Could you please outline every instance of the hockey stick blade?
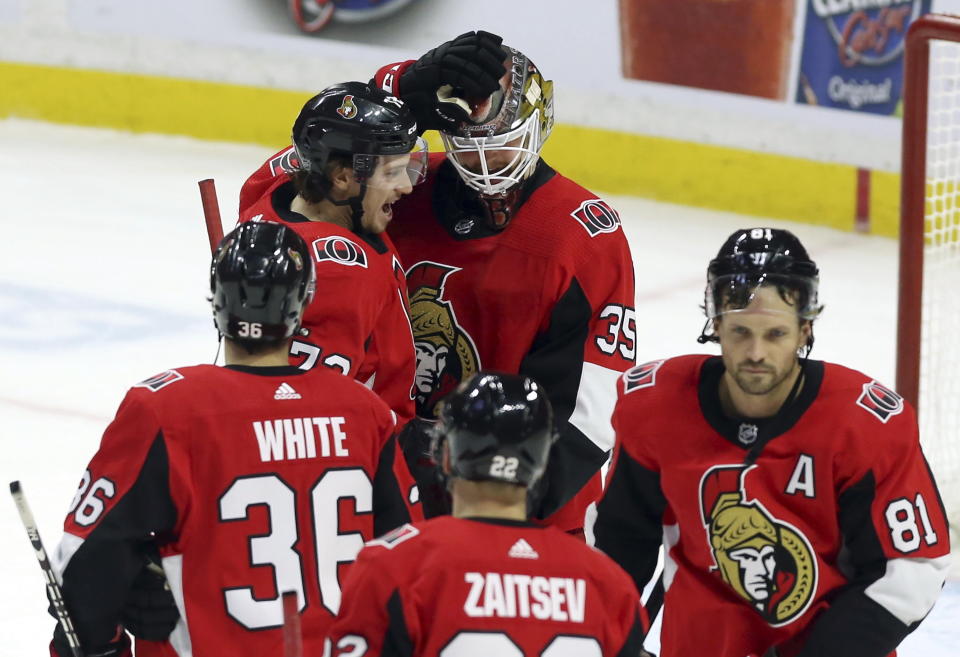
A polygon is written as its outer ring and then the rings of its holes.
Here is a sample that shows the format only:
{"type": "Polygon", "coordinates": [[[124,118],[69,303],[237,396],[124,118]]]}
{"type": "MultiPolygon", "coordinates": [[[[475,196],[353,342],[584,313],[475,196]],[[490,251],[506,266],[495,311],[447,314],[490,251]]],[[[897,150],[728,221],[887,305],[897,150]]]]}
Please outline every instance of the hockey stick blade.
{"type": "Polygon", "coordinates": [[[284,657],[303,657],[301,620],[298,608],[298,597],[296,591],[287,591],[282,594],[284,657]]]}
{"type": "Polygon", "coordinates": [[[200,192],[205,221],[211,252],[215,252],[216,249],[223,237],[223,230],[222,223],[216,191],[215,184],[213,179],[206,179],[198,182],[200,192]]]}
{"type": "Polygon", "coordinates": [[[65,633],[71,652],[71,657],[83,657],[80,643],[65,605],[60,587],[43,545],[33,514],[29,506],[19,481],[12,481],[10,485],[10,491],[33,548],[46,582],[47,591],[53,606],[56,615],[65,633]]]}

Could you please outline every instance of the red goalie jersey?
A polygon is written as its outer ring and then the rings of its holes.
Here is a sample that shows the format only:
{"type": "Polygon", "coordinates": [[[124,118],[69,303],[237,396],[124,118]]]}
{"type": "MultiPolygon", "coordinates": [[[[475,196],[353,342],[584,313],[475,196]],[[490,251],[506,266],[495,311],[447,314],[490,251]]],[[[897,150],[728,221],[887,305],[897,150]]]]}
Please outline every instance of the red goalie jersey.
{"type": "Polygon", "coordinates": [[[282,591],[297,591],[308,654],[322,654],[323,640],[340,602],[340,581],[365,541],[409,520],[394,473],[394,414],[363,385],[323,368],[308,372],[292,367],[202,366],[174,369],[135,385],[127,394],[85,473],[67,519],[60,551],[65,601],[84,645],[97,646],[110,642],[133,579],[142,568],[141,545],[148,540],[159,543],[166,575],[182,616],[169,644],[138,644],[138,654],[190,654],[203,657],[281,654],[282,591]]]}
{"type": "Polygon", "coordinates": [[[596,545],[620,563],[642,587],[654,571],[661,540],[665,548],[665,596],[661,640],[663,657],[764,655],[774,646],[779,657],[882,657],[889,654],[930,610],[942,586],[950,553],[948,529],[938,492],[919,445],[915,412],[898,394],[861,373],[834,364],[807,360],[798,397],[775,416],[764,420],[731,419],[722,412],[717,390],[725,369],[720,358],[697,355],[647,363],[624,374],[614,421],[618,445],[605,496],[599,505],[595,527],[596,545]]]}
{"type": "Polygon", "coordinates": [[[444,657],[448,655],[620,657],[637,657],[643,634],[639,596],[626,574],[604,555],[553,528],[538,528],[516,520],[441,518],[403,527],[366,545],[344,584],[343,604],[331,634],[334,657],[444,657]]]}
{"type": "Polygon", "coordinates": [[[308,335],[296,338],[291,346],[291,364],[306,369],[321,365],[336,369],[370,386],[397,414],[401,426],[413,416],[414,351],[407,305],[407,291],[404,273],[392,243],[386,235],[358,234],[328,222],[312,221],[289,209],[296,192],[288,176],[295,153],[291,146],[272,157],[245,182],[240,195],[240,222],[261,218],[283,223],[297,232],[311,248],[315,259],[317,287],[314,301],[304,314],[303,325],[308,335]]]}
{"type": "MultiPolygon", "coordinates": [[[[430,419],[439,399],[481,368],[530,376],[544,386],[555,410],[560,437],[551,455],[551,464],[545,477],[546,497],[537,516],[554,511],[598,471],[614,441],[610,420],[618,375],[634,364],[636,348],[633,262],[617,213],[607,203],[541,162],[525,185],[515,214],[506,228],[498,232],[486,227],[480,207],[472,207],[458,175],[442,154],[431,154],[428,178],[397,206],[389,230],[406,269],[417,358],[416,386],[417,414],[430,419]]],[[[563,530],[582,527],[584,506],[600,491],[599,478],[554,523],[563,530]]]]}

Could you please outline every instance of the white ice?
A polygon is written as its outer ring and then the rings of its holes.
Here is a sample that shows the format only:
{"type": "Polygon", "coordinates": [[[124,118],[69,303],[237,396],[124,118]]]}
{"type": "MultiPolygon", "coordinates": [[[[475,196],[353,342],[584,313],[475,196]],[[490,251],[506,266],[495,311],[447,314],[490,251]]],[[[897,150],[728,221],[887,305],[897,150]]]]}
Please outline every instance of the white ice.
{"type": "MultiPolygon", "coordinates": [[[[216,178],[225,224],[232,226],[240,184],[271,151],[263,148],[8,120],[0,122],[0,372],[0,481],[21,480],[49,551],[59,542],[62,520],[82,472],[125,391],[132,384],[167,368],[212,361],[217,347],[206,295],[209,252],[197,190],[198,179],[216,178]]],[[[860,369],[885,382],[893,383],[897,265],[895,241],[804,225],[625,198],[611,198],[621,215],[635,258],[638,301],[639,360],[714,349],[698,345],[705,266],[725,237],[736,228],[764,225],[794,229],[821,267],[821,298],[827,309],[817,325],[815,356],[860,369]]],[[[0,502],[0,657],[44,655],[54,622],[47,615],[41,574],[11,502],[0,502]]],[[[927,621],[906,641],[899,653],[905,657],[955,656],[960,638],[960,582],[952,581],[927,621]]]]}

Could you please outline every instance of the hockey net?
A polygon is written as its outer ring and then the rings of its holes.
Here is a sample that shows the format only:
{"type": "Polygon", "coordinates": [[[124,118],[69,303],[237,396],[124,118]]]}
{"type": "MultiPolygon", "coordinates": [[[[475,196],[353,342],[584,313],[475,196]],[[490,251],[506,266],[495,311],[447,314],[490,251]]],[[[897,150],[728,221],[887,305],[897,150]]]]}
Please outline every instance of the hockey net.
{"type": "Polygon", "coordinates": [[[960,530],[960,17],[928,15],[915,22],[908,33],[905,72],[902,172],[900,278],[898,318],[897,390],[918,407],[922,447],[936,477],[951,524],[954,553],[953,576],[959,576],[960,530]]]}

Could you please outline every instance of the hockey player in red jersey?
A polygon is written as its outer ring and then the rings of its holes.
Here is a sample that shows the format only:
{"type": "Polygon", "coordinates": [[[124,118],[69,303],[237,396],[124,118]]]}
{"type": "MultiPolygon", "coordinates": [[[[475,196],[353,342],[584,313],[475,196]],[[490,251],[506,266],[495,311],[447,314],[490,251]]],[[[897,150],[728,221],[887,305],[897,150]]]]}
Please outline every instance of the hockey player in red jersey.
{"type": "Polygon", "coordinates": [[[550,521],[568,531],[582,528],[585,506],[600,493],[599,470],[614,442],[610,424],[617,377],[635,363],[634,267],[618,214],[608,203],[551,168],[539,155],[554,123],[553,85],[523,52],[502,46],[500,37],[482,31],[464,34],[414,60],[385,66],[376,74],[375,83],[412,106],[421,129],[440,129],[447,154],[431,155],[427,180],[396,206],[394,219],[388,227],[406,269],[417,358],[416,394],[418,416],[433,419],[436,401],[481,368],[524,374],[544,383],[556,413],[560,437],[554,448],[534,516],[541,519],[557,510],[582,488],[584,492],[550,521]]]}
{"type": "Polygon", "coordinates": [[[785,229],[755,228],[733,233],[709,265],[705,298],[707,322],[700,340],[719,341],[722,356],[693,355],[649,362],[623,375],[613,422],[618,439],[614,462],[594,527],[596,545],[622,565],[641,588],[654,572],[661,541],[665,550],[662,656],[886,657],[930,611],[945,579],[950,551],[947,524],[938,491],[920,448],[915,410],[893,390],[859,371],[807,358],[813,343],[813,325],[822,310],[817,298],[818,269],[798,239],[785,229]]]}
{"type": "MultiPolygon", "coordinates": [[[[237,227],[221,241],[210,268],[214,321],[225,342],[226,366],[203,365],[170,369],[131,387],[83,476],[65,522],[65,534],[58,551],[65,600],[86,655],[117,657],[130,654],[130,642],[119,623],[121,610],[141,569],[143,545],[156,544],[181,617],[166,645],[138,644],[137,653],[208,657],[281,654],[282,591],[296,591],[303,619],[304,645],[309,654],[321,654],[324,638],[340,602],[340,581],[365,541],[410,520],[393,471],[395,417],[383,401],[361,384],[324,367],[306,371],[287,365],[288,348],[313,293],[314,269],[308,246],[293,230],[272,222],[250,222],[237,227]]],[[[58,625],[50,650],[53,657],[72,654],[58,625]]]]}
{"type": "Polygon", "coordinates": [[[393,217],[393,205],[422,180],[426,165],[425,142],[419,138],[414,117],[401,101],[363,83],[353,82],[330,86],[305,104],[293,127],[293,145],[275,155],[247,180],[241,192],[240,222],[262,218],[282,222],[298,232],[308,242],[317,270],[317,303],[305,311],[303,333],[291,343],[291,363],[306,369],[321,365],[336,369],[372,387],[398,415],[401,425],[413,416],[414,351],[407,306],[407,291],[404,274],[391,241],[383,231],[393,217]]]}
{"type": "Polygon", "coordinates": [[[551,406],[546,393],[532,379],[515,375],[481,372],[469,378],[441,403],[434,448],[452,489],[453,515],[405,526],[366,544],[344,583],[343,602],[330,636],[335,657],[447,657],[455,655],[618,657],[639,657],[644,630],[638,593],[627,575],[608,558],[555,528],[535,526],[527,521],[527,490],[544,472],[554,434],[551,406]]]}

